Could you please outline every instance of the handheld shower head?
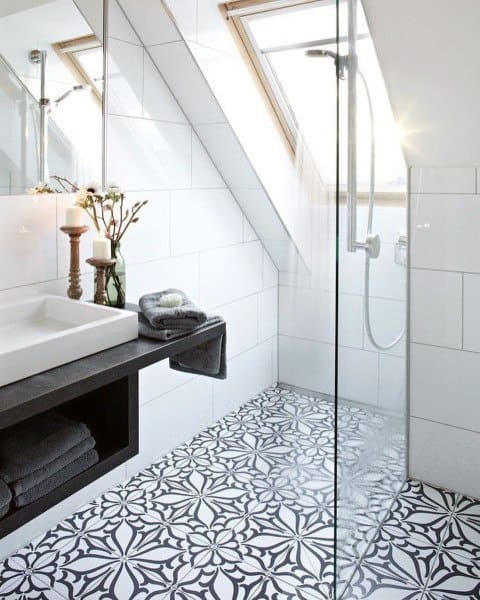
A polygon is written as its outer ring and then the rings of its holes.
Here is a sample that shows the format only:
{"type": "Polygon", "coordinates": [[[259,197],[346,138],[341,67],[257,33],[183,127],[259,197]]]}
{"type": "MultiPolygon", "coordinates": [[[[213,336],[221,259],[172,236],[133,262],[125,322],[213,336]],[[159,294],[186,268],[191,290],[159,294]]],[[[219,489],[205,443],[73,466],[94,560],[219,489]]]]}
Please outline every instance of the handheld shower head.
{"type": "Polygon", "coordinates": [[[338,54],[334,52],[329,50],[319,49],[311,49],[306,51],[306,55],[310,57],[328,57],[332,58],[336,61],[338,58],[338,54]]]}
{"type": "Polygon", "coordinates": [[[343,56],[336,53],[330,50],[320,49],[311,49],[306,51],[306,56],[310,57],[331,58],[333,59],[338,72],[339,79],[345,79],[345,71],[347,67],[347,56],[343,56]]]}
{"type": "Polygon", "coordinates": [[[81,91],[91,90],[91,86],[89,85],[75,85],[67,91],[54,101],[54,104],[57,105],[59,104],[65,99],[73,93],[81,91]]]}

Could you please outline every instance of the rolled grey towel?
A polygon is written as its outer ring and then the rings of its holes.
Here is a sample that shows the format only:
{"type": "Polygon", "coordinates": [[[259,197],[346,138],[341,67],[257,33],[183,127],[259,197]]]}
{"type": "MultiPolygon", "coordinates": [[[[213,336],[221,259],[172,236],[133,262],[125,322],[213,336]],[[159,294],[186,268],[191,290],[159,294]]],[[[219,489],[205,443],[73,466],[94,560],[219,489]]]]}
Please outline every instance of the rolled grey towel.
{"type": "Polygon", "coordinates": [[[65,467],[95,447],[95,442],[94,438],[90,436],[69,450],[59,457],[48,463],[44,466],[19,480],[10,483],[10,487],[13,492],[14,496],[18,496],[33,488],[60,471],[65,467]]]}
{"type": "Polygon", "coordinates": [[[4,516],[8,512],[12,499],[12,493],[7,485],[4,481],[0,479],[0,517],[4,516]]]}
{"type": "Polygon", "coordinates": [[[86,470],[98,462],[99,458],[97,451],[92,449],[88,451],[55,474],[30,489],[24,493],[14,498],[14,506],[20,507],[28,504],[46,495],[67,481],[86,470]]]}
{"type": "Polygon", "coordinates": [[[2,431],[0,438],[0,476],[7,483],[19,480],[30,475],[61,456],[78,444],[90,436],[90,431],[85,424],[73,421],[55,411],[48,411],[2,431]]]}
{"type": "MultiPolygon", "coordinates": [[[[151,327],[155,329],[175,332],[176,330],[185,331],[191,330],[203,324],[207,319],[207,314],[195,306],[182,291],[174,289],[168,289],[163,291],[144,295],[139,299],[139,304],[142,314],[151,327]],[[164,296],[171,293],[179,294],[182,298],[182,305],[175,307],[171,307],[159,306],[160,299],[164,296]]],[[[163,339],[171,339],[172,335],[163,339]]]]}

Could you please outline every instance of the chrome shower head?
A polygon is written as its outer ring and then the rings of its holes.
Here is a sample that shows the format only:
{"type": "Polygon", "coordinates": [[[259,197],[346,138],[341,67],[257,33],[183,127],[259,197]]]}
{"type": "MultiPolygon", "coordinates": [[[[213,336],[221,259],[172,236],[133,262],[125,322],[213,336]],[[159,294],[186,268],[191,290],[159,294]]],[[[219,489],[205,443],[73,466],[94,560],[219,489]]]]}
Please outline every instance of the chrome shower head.
{"type": "Polygon", "coordinates": [[[81,91],[91,90],[91,86],[89,85],[76,85],[74,86],[68,90],[53,102],[55,103],[53,104],[57,105],[59,104],[65,99],[73,93],[81,91]]]}
{"type": "Polygon", "coordinates": [[[311,49],[306,51],[306,56],[310,57],[331,58],[333,59],[338,73],[338,77],[341,79],[345,79],[345,72],[347,68],[347,56],[343,56],[336,53],[330,50],[320,49],[311,49]]]}
{"type": "Polygon", "coordinates": [[[338,58],[338,54],[334,52],[329,50],[317,49],[311,49],[306,51],[306,55],[310,57],[328,57],[332,58],[336,61],[338,58]]]}

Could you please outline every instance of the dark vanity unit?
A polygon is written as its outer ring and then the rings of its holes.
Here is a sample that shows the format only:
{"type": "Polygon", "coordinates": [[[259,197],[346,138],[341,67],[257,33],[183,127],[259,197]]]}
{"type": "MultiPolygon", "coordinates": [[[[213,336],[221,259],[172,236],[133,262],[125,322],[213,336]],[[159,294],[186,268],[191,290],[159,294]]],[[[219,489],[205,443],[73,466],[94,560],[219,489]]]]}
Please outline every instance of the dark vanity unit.
{"type": "Polygon", "coordinates": [[[95,438],[99,459],[98,463],[41,498],[21,508],[13,508],[0,521],[0,538],[6,535],[134,456],[138,453],[139,422],[138,397],[138,374],[141,369],[200,345],[225,333],[225,324],[221,323],[192,333],[174,341],[162,342],[145,338],[140,338],[0,388],[0,436],[4,429],[54,408],[65,415],[86,424],[95,438]]]}

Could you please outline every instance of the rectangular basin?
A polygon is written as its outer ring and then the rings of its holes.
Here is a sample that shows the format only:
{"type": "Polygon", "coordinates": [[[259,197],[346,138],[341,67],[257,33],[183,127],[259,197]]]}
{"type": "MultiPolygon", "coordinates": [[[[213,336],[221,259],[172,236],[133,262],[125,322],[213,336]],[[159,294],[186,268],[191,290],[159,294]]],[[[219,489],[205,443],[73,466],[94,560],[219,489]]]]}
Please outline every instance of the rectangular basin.
{"type": "Polygon", "coordinates": [[[41,296],[0,307],[0,387],[10,383],[129,341],[138,337],[138,318],[136,313],[69,299],[58,296],[41,296]]]}

